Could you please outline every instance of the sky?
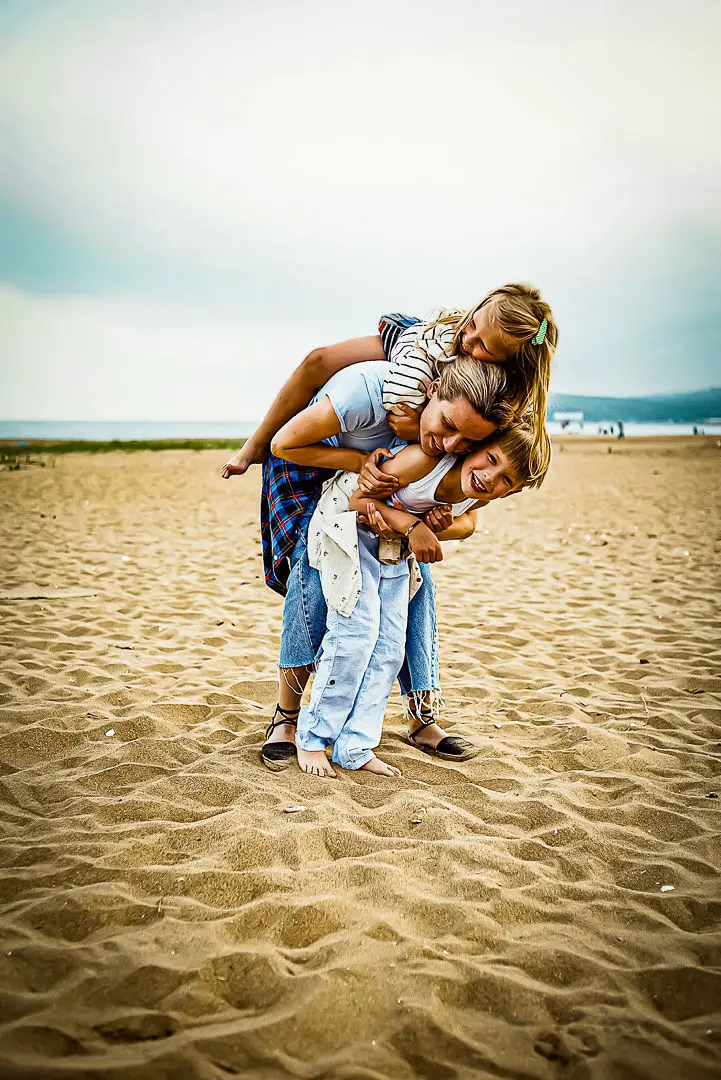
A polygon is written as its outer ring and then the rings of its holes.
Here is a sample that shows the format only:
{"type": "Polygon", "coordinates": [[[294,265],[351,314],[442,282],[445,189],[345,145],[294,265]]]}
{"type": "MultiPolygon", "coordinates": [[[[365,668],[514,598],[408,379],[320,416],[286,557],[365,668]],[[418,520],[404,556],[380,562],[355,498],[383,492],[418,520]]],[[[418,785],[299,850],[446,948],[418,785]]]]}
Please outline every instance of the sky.
{"type": "Polygon", "coordinates": [[[342,4],[328,0],[0,0],[0,419],[256,419],[285,377],[312,347],[375,333],[382,312],[472,306],[493,288],[514,279],[534,282],[552,306],[561,332],[551,389],[566,393],[631,395],[691,390],[721,384],[721,4],[713,2],[529,0],[367,0],[342,4]]]}

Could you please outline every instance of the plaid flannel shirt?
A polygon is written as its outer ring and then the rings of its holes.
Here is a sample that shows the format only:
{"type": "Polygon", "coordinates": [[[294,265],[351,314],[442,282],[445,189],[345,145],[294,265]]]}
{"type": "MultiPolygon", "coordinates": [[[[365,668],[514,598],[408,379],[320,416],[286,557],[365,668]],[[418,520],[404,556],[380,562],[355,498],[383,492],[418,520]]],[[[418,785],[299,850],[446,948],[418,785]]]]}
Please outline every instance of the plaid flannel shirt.
{"type": "MultiPolygon", "coordinates": [[[[287,583],[290,572],[290,557],[297,539],[299,522],[307,510],[313,507],[319,499],[323,483],[334,474],[333,470],[308,468],[296,465],[269,454],[267,461],[263,464],[260,511],[262,545],[265,581],[269,588],[283,596],[287,594],[287,583]]],[[[379,330],[386,358],[390,359],[396,340],[405,328],[419,321],[415,318],[395,313],[381,317],[379,330]]]]}

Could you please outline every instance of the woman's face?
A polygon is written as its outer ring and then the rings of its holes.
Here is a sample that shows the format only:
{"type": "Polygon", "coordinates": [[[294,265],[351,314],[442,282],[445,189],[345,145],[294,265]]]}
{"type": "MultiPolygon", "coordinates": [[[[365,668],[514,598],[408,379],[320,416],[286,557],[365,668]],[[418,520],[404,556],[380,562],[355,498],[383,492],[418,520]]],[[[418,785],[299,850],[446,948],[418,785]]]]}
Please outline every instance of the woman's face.
{"type": "Polygon", "coordinates": [[[508,340],[491,323],[492,314],[495,301],[491,300],[477,311],[462,334],[461,343],[462,352],[476,360],[504,364],[508,358],[509,346],[508,340]]]}

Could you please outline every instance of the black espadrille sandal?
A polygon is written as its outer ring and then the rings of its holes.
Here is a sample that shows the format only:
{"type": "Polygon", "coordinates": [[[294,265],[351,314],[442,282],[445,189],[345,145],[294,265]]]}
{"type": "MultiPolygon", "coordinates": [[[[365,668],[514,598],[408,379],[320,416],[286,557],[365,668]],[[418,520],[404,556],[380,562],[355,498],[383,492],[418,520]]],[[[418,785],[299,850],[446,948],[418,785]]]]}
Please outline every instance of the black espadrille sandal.
{"type": "MultiPolygon", "coordinates": [[[[292,760],[298,755],[295,744],[289,741],[273,742],[266,741],[261,749],[261,757],[264,764],[272,771],[281,771],[289,766],[292,760]]],[[[284,724],[288,724],[297,728],[297,719],[301,709],[285,710],[277,705],[272,719],[265,733],[266,740],[276,728],[284,724]],[[275,720],[279,713],[282,719],[275,720]]]]}
{"type": "Polygon", "coordinates": [[[446,735],[435,747],[425,746],[415,741],[419,733],[435,722],[433,717],[424,719],[422,715],[416,718],[420,720],[421,725],[416,731],[408,733],[408,739],[411,744],[424,753],[445,760],[459,762],[468,760],[480,753],[480,748],[461,736],[446,735]]]}

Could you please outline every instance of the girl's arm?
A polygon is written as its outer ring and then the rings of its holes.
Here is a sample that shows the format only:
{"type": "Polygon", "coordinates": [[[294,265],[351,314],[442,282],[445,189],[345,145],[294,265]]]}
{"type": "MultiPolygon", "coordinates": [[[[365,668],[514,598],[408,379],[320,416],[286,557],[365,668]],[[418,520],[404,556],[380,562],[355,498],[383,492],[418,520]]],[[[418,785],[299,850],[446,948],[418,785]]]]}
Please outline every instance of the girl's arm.
{"type": "Polygon", "coordinates": [[[243,446],[225,465],[222,474],[224,478],[243,474],[252,463],[261,463],[265,460],[273,438],[288,421],[305,408],[313,397],[329,378],[343,368],[363,361],[382,360],[385,356],[380,336],[374,335],[362,338],[350,339],[331,346],[314,349],[294,371],[282,387],[259,426],[243,446]]]}

